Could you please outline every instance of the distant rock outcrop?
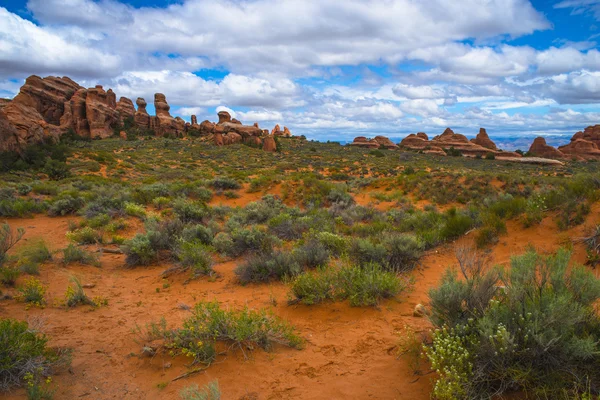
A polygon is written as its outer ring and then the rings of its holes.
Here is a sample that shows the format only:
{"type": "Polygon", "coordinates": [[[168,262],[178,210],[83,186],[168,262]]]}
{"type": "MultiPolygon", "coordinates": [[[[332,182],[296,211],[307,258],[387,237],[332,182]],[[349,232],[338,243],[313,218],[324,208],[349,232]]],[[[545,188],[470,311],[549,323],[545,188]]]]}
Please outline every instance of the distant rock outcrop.
{"type": "Polygon", "coordinates": [[[478,134],[475,139],[471,139],[472,144],[473,143],[492,150],[497,150],[496,144],[490,139],[485,129],[486,128],[480,128],[480,130],[478,134]]]}
{"type": "Polygon", "coordinates": [[[483,157],[490,153],[496,156],[507,158],[514,158],[521,157],[518,153],[499,151],[496,145],[489,137],[484,128],[481,128],[476,138],[469,141],[465,135],[455,133],[451,128],[446,128],[442,134],[434,137],[432,140],[428,140],[427,134],[420,132],[416,134],[410,134],[401,141],[400,146],[408,149],[422,151],[428,154],[446,155],[445,150],[453,149],[460,152],[462,155],[470,157],[483,157]]]}
{"type": "Polygon", "coordinates": [[[281,136],[286,137],[288,138],[292,136],[291,132],[290,131],[287,126],[284,126],[283,135],[281,136]]]}
{"type": "Polygon", "coordinates": [[[350,146],[353,146],[367,148],[375,148],[373,149],[379,148],[380,144],[376,141],[373,139],[369,139],[363,136],[358,136],[360,137],[355,137],[355,138],[351,144],[350,142],[350,146]]]}
{"type": "Polygon", "coordinates": [[[534,156],[546,158],[564,158],[564,154],[559,150],[547,144],[544,137],[536,137],[533,142],[529,149],[528,153],[534,156]]]}

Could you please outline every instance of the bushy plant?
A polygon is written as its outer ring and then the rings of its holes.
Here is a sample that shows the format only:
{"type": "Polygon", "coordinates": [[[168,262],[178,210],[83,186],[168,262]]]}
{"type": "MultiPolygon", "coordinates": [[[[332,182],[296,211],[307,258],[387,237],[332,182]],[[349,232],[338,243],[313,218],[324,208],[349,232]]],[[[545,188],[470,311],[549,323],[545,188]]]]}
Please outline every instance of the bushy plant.
{"type": "Polygon", "coordinates": [[[165,348],[173,355],[183,354],[191,358],[193,364],[199,363],[210,364],[216,359],[217,354],[215,346],[217,342],[224,342],[231,348],[235,347],[244,350],[259,347],[269,351],[275,343],[294,348],[300,348],[303,342],[291,325],[264,310],[252,310],[247,307],[241,310],[223,310],[217,301],[199,303],[191,310],[192,315],[184,321],[181,328],[167,329],[164,319],[158,324],[152,324],[148,330],[148,338],[163,339],[165,348]]]}
{"type": "Polygon", "coordinates": [[[22,286],[18,287],[18,293],[16,297],[17,300],[22,301],[30,305],[39,307],[43,307],[45,304],[45,295],[47,288],[38,280],[32,277],[26,279],[22,286]]]}
{"type": "Polygon", "coordinates": [[[456,270],[447,270],[439,287],[430,292],[432,320],[440,330],[434,336],[434,344],[426,351],[438,375],[435,394],[440,398],[486,398],[513,390],[523,390],[534,395],[542,394],[547,398],[558,398],[566,391],[589,387],[589,383],[600,382],[600,344],[598,332],[600,318],[593,307],[600,297],[600,280],[582,266],[569,265],[570,253],[562,249],[555,254],[544,257],[531,250],[520,256],[511,257],[510,269],[489,269],[482,258],[465,251],[459,256],[461,280],[456,270]]]}
{"type": "Polygon", "coordinates": [[[7,253],[15,244],[19,242],[25,233],[25,231],[23,228],[19,228],[15,231],[12,230],[9,224],[3,223],[0,227],[0,267],[4,263],[7,257],[7,253]]]}
{"type": "Polygon", "coordinates": [[[10,286],[14,286],[16,282],[20,275],[21,271],[17,268],[10,266],[0,267],[0,281],[3,285],[10,286]]]}
{"type": "Polygon", "coordinates": [[[209,217],[209,210],[205,204],[192,201],[184,199],[178,199],[173,202],[173,211],[181,221],[185,223],[192,222],[202,222],[205,218],[209,217]]]}
{"type": "Polygon", "coordinates": [[[196,224],[184,228],[180,236],[185,240],[189,241],[198,240],[203,244],[210,245],[212,242],[214,235],[210,228],[200,224],[196,224]]]}
{"type": "Polygon", "coordinates": [[[155,261],[158,255],[147,234],[141,234],[137,233],[132,239],[125,241],[121,248],[126,256],[126,264],[131,267],[141,265],[148,265],[155,261]]]}
{"type": "Polygon", "coordinates": [[[241,188],[241,186],[238,182],[233,179],[226,177],[217,177],[210,182],[210,186],[218,190],[237,190],[241,188]]]}
{"type": "Polygon", "coordinates": [[[52,260],[52,254],[43,239],[38,240],[30,241],[27,245],[21,248],[19,252],[20,259],[26,259],[32,262],[39,263],[47,262],[52,260]]]}
{"type": "Polygon", "coordinates": [[[264,254],[251,257],[235,269],[235,273],[239,280],[242,284],[266,282],[273,280],[280,280],[293,277],[299,274],[302,269],[292,254],[287,252],[275,252],[272,254],[264,254]]]}
{"type": "Polygon", "coordinates": [[[141,205],[134,203],[129,202],[125,202],[124,205],[124,210],[126,214],[130,216],[134,216],[140,218],[144,218],[146,215],[146,209],[141,205]]]}
{"type": "Polygon", "coordinates": [[[217,381],[213,381],[201,388],[196,384],[186,387],[180,391],[179,395],[181,400],[221,400],[221,395],[218,383],[217,381]]]}
{"type": "Polygon", "coordinates": [[[63,256],[63,264],[78,263],[85,265],[90,265],[100,267],[100,262],[98,257],[94,254],[81,248],[80,248],[73,244],[69,244],[66,248],[62,250],[63,256]]]}
{"type": "Polygon", "coordinates": [[[64,296],[64,304],[68,307],[75,307],[78,305],[88,305],[95,306],[96,304],[86,295],[82,285],[78,278],[73,275],[70,279],[70,284],[67,289],[64,296]]]}
{"type": "Polygon", "coordinates": [[[212,268],[213,261],[207,246],[198,240],[187,241],[181,240],[178,245],[176,255],[180,263],[183,270],[191,270],[193,278],[203,275],[212,275],[214,272],[212,268]]]}
{"type": "Polygon", "coordinates": [[[54,201],[48,210],[48,214],[51,216],[62,216],[70,214],[74,214],[82,208],[85,204],[85,200],[79,197],[74,197],[67,195],[62,198],[54,201]]]}
{"type": "Polygon", "coordinates": [[[422,255],[424,246],[419,239],[413,235],[407,234],[393,234],[385,237],[382,243],[387,252],[384,267],[396,272],[403,272],[413,269],[422,255]]]}
{"type": "Polygon", "coordinates": [[[51,159],[49,159],[44,166],[43,172],[47,174],[49,179],[54,180],[59,180],[64,179],[70,176],[70,169],[65,162],[60,161],[51,159]]]}
{"type": "Polygon", "coordinates": [[[329,252],[325,246],[316,240],[310,240],[305,243],[294,250],[293,253],[294,258],[301,267],[306,268],[314,268],[327,266],[330,257],[329,252]]]}
{"type": "Polygon", "coordinates": [[[45,335],[38,332],[34,329],[26,322],[10,319],[0,318],[0,391],[5,392],[15,387],[22,386],[26,381],[26,376],[36,374],[49,375],[53,368],[58,365],[61,360],[59,354],[54,350],[47,347],[48,340],[45,335]]]}
{"type": "Polygon", "coordinates": [[[314,240],[315,240],[323,245],[329,252],[332,256],[339,257],[347,251],[349,247],[349,240],[342,236],[329,232],[319,232],[314,236],[314,240]]]}
{"type": "Polygon", "coordinates": [[[349,251],[350,258],[359,266],[375,263],[381,265],[385,264],[387,255],[387,249],[381,244],[375,243],[369,239],[354,239],[351,244],[349,251]]]}
{"type": "Polygon", "coordinates": [[[67,233],[66,235],[69,240],[74,242],[78,244],[91,244],[102,243],[102,237],[100,233],[92,228],[88,227],[84,227],[67,233]]]}
{"type": "Polygon", "coordinates": [[[262,253],[271,253],[276,242],[276,238],[255,227],[248,229],[244,228],[235,230],[229,234],[221,232],[213,239],[213,245],[219,252],[232,257],[236,257],[250,251],[262,253]]]}

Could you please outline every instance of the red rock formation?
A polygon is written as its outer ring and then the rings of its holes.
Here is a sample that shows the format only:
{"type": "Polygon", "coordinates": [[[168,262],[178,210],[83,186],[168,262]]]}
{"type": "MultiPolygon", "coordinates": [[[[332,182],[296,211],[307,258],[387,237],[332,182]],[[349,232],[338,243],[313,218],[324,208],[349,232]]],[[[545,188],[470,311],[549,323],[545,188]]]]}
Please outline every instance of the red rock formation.
{"type": "Polygon", "coordinates": [[[471,142],[480,146],[493,150],[497,150],[497,146],[495,144],[489,137],[485,129],[484,128],[480,128],[480,130],[478,134],[475,139],[471,139],[471,142]]]}
{"type": "Polygon", "coordinates": [[[197,125],[197,119],[196,115],[192,115],[191,118],[191,125],[197,125]]]}
{"type": "Polygon", "coordinates": [[[147,103],[144,98],[138,97],[136,101],[138,108],[134,115],[134,120],[137,126],[141,128],[146,129],[150,128],[150,117],[146,109],[147,103]]]}
{"type": "Polygon", "coordinates": [[[164,94],[160,93],[156,93],[154,99],[154,104],[156,112],[156,115],[151,123],[153,125],[156,132],[159,136],[169,135],[174,136],[182,136],[185,130],[185,121],[179,117],[173,118],[170,113],[170,107],[164,94]]]}
{"type": "Polygon", "coordinates": [[[380,146],[384,146],[387,149],[397,149],[398,147],[397,145],[393,143],[390,139],[384,136],[376,136],[373,140],[379,144],[380,146]]]}
{"type": "Polygon", "coordinates": [[[428,135],[426,133],[422,132],[419,132],[415,135],[418,137],[427,141],[429,140],[428,135]]]}
{"type": "Polygon", "coordinates": [[[220,125],[227,122],[231,122],[231,115],[226,111],[219,111],[218,114],[219,122],[218,120],[217,124],[220,125]]]}
{"type": "Polygon", "coordinates": [[[273,135],[267,135],[263,140],[263,150],[266,151],[271,152],[275,152],[277,149],[276,142],[273,135]]]}
{"type": "Polygon", "coordinates": [[[289,137],[288,138],[292,136],[292,135],[289,129],[285,126],[284,125],[283,135],[281,136],[285,137],[289,137]]]}
{"type": "Polygon", "coordinates": [[[417,134],[411,134],[406,137],[401,141],[400,146],[408,148],[414,150],[422,150],[429,146],[430,146],[427,135],[421,132],[417,134]]]}
{"type": "Polygon", "coordinates": [[[120,119],[116,107],[116,102],[114,93],[110,92],[105,92],[102,86],[98,85],[94,88],[87,90],[86,105],[86,117],[89,125],[91,138],[104,138],[112,136],[114,133],[112,127],[117,126],[120,119]]]}
{"type": "Polygon", "coordinates": [[[589,126],[585,128],[583,132],[578,132],[572,137],[571,142],[579,139],[583,139],[595,143],[600,149],[600,125],[595,125],[593,126],[589,126]]]}
{"type": "Polygon", "coordinates": [[[238,120],[234,118],[232,118],[231,121],[231,123],[241,125],[243,124],[238,120]]]}
{"type": "Polygon", "coordinates": [[[577,139],[572,141],[567,145],[561,146],[557,149],[565,155],[574,158],[582,160],[596,159],[600,159],[600,150],[597,144],[590,140],[581,139],[577,139]]]}
{"type": "Polygon", "coordinates": [[[351,144],[350,142],[350,146],[353,146],[367,148],[379,148],[380,144],[376,141],[372,139],[367,139],[367,138],[363,136],[358,136],[360,137],[355,137],[355,138],[351,144]]]}
{"type": "Polygon", "coordinates": [[[119,114],[120,119],[122,124],[126,119],[133,119],[136,111],[131,99],[125,97],[121,97],[117,103],[116,109],[119,114]]]}
{"type": "Polygon", "coordinates": [[[533,142],[529,149],[530,154],[538,157],[549,158],[564,158],[564,154],[559,150],[547,144],[545,138],[541,137],[537,137],[533,142]]]}
{"type": "Polygon", "coordinates": [[[272,129],[271,134],[272,135],[277,136],[281,136],[283,133],[280,128],[280,126],[279,124],[275,124],[277,125],[272,129]]]}

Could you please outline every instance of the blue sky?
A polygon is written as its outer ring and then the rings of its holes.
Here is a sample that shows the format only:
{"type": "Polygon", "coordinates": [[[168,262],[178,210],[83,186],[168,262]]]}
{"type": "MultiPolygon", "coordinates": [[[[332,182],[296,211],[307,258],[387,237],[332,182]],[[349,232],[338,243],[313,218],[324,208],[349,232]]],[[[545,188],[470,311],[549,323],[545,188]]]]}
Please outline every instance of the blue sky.
{"type": "Polygon", "coordinates": [[[246,124],[258,123],[269,130],[277,123],[288,126],[294,133],[321,140],[349,140],[358,135],[374,136],[380,134],[399,139],[410,133],[422,131],[435,136],[448,126],[471,137],[482,127],[506,148],[525,147],[536,136],[545,135],[552,144],[565,144],[573,133],[600,121],[600,0],[385,0],[302,0],[152,0],[0,0],[0,97],[14,97],[27,75],[66,75],[89,87],[99,84],[113,88],[118,96],[143,97],[151,104],[154,92],[165,93],[173,115],[215,120],[217,110],[227,109],[246,124]]]}

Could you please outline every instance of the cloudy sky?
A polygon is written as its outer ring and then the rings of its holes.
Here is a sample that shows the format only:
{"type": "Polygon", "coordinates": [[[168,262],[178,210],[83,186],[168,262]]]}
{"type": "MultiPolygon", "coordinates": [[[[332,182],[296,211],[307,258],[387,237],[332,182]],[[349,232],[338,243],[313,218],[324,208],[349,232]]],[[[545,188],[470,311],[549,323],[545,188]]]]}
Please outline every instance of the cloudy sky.
{"type": "Polygon", "coordinates": [[[397,139],[418,130],[437,135],[446,127],[473,137],[481,126],[506,147],[524,147],[534,136],[545,135],[552,144],[565,143],[575,131],[600,122],[600,0],[157,0],[0,0],[0,97],[13,97],[28,74],[68,76],[89,87],[99,83],[114,90],[118,96],[143,97],[151,104],[155,92],[165,93],[175,115],[215,120],[217,110],[226,107],[242,122],[270,128],[276,123],[289,126],[293,133],[321,140],[352,140],[353,136],[383,134],[397,139]]]}

